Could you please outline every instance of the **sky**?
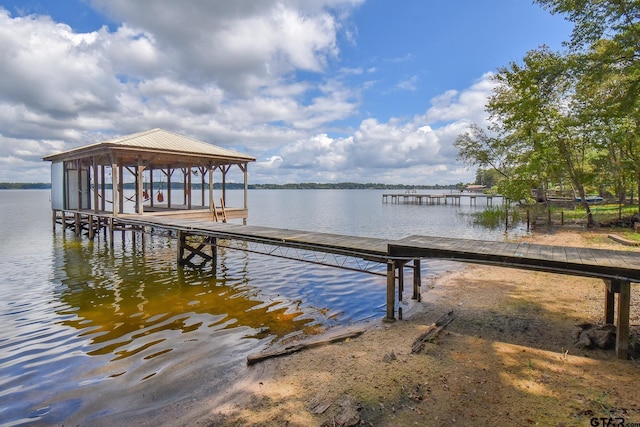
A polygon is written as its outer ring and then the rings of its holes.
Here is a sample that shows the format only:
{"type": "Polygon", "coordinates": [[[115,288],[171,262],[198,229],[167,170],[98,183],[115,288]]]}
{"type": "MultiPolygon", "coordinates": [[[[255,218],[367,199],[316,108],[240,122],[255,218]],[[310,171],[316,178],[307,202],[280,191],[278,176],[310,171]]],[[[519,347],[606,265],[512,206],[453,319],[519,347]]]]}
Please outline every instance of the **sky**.
{"type": "Polygon", "coordinates": [[[249,165],[249,183],[346,182],[426,185],[474,182],[476,170],[463,165],[453,144],[471,123],[486,124],[485,103],[493,88],[491,77],[499,68],[521,60],[528,51],[544,45],[558,51],[570,36],[572,25],[528,0],[462,0],[440,1],[414,0],[55,0],[0,0],[0,182],[50,182],[50,163],[41,161],[43,156],[120,136],[159,127],[254,156],[257,160],[249,165]]]}

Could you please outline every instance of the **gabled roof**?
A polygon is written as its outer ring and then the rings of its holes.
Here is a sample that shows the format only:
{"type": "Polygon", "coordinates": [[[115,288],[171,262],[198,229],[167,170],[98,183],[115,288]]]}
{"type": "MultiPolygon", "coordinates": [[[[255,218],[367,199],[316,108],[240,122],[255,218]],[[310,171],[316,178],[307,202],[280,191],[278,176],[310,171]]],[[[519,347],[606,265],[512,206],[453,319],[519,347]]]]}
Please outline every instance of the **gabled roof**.
{"type": "Polygon", "coordinates": [[[44,161],[57,161],[79,159],[95,156],[103,156],[106,160],[99,163],[108,163],[106,158],[115,155],[125,164],[130,164],[140,158],[147,162],[165,164],[174,163],[181,164],[194,159],[215,161],[225,163],[245,163],[255,161],[255,158],[236,151],[217,146],[172,132],[157,128],[151,130],[140,132],[58,153],[43,157],[44,161]]]}

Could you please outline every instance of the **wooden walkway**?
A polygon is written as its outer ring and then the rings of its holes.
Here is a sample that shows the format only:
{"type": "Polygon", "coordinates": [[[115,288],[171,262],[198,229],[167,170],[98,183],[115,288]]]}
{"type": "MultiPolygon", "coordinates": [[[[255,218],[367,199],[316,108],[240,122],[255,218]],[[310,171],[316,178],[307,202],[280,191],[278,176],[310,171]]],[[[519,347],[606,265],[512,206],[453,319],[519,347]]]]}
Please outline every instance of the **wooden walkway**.
{"type": "MultiPolygon", "coordinates": [[[[605,283],[604,311],[606,323],[614,323],[614,295],[618,294],[616,350],[618,357],[626,359],[628,355],[631,283],[640,283],[640,253],[634,252],[531,244],[473,240],[427,236],[412,236],[397,240],[374,238],[215,222],[210,220],[182,218],[178,216],[158,216],[150,214],[113,216],[84,211],[68,211],[59,217],[54,212],[54,227],[56,222],[64,224],[62,228],[75,228],[76,235],[85,230],[90,238],[106,226],[122,230],[142,230],[149,228],[169,230],[177,233],[179,241],[177,259],[178,263],[189,263],[196,255],[216,264],[216,250],[219,238],[340,255],[386,264],[387,289],[386,294],[386,320],[395,320],[396,293],[398,301],[402,301],[404,284],[404,270],[407,266],[413,269],[413,299],[420,299],[420,259],[435,258],[603,279],[605,283]],[[187,240],[187,236],[201,237],[195,245],[187,240]]],[[[551,285],[548,292],[554,292],[551,285]]]]}
{"type": "MultiPolygon", "coordinates": [[[[640,253],[634,252],[520,243],[496,242],[423,236],[412,236],[390,243],[388,252],[391,259],[404,258],[439,258],[465,262],[496,265],[498,266],[604,279],[605,286],[605,323],[614,323],[614,310],[615,294],[618,294],[617,332],[616,337],[616,350],[618,357],[624,359],[628,358],[630,302],[631,283],[640,283],[640,253]]],[[[553,293],[553,287],[549,286],[549,292],[553,293]]]]}

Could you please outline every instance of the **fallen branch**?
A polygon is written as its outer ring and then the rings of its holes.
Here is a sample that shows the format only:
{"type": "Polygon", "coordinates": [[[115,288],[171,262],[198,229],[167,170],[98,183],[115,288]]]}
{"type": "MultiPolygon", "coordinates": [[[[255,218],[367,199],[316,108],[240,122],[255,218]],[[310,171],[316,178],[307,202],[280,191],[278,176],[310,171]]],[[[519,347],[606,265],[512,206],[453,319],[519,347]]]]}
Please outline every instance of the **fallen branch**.
{"type": "Polygon", "coordinates": [[[247,356],[247,364],[250,365],[272,358],[290,354],[307,349],[321,346],[341,341],[358,336],[365,332],[365,328],[357,328],[340,331],[337,333],[325,335],[313,340],[309,340],[279,348],[259,353],[253,354],[247,356]]]}
{"type": "Polygon", "coordinates": [[[454,317],[453,311],[449,311],[440,317],[433,323],[428,327],[426,331],[421,334],[414,342],[412,348],[412,353],[415,354],[420,353],[424,347],[425,343],[433,341],[438,335],[447,325],[453,321],[454,317]]]}

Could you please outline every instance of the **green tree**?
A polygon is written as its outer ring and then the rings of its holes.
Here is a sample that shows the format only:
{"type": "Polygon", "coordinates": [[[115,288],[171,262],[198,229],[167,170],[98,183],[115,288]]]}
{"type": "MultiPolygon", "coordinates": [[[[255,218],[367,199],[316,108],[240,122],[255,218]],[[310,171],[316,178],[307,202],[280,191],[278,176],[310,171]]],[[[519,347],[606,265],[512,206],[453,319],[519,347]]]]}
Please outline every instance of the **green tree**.
{"type": "Polygon", "coordinates": [[[496,137],[489,137],[474,126],[469,133],[458,138],[456,142],[461,158],[466,161],[482,165],[490,164],[506,178],[501,183],[501,191],[508,197],[518,200],[526,197],[532,188],[536,189],[536,199],[543,199],[545,191],[551,183],[569,180],[587,212],[588,226],[593,226],[595,222],[586,199],[585,185],[593,178],[590,156],[593,152],[593,141],[584,130],[576,111],[580,111],[574,97],[578,80],[572,66],[573,57],[559,55],[544,47],[528,53],[523,60],[522,65],[514,62],[500,69],[494,78],[497,84],[487,106],[492,124],[489,129],[496,137]]]}
{"type": "Polygon", "coordinates": [[[611,172],[617,177],[618,187],[625,186],[628,175],[634,176],[637,190],[640,194],[640,96],[640,4],[639,0],[536,0],[536,2],[555,14],[561,14],[575,25],[568,45],[572,53],[580,59],[575,62],[575,71],[580,74],[580,83],[576,94],[584,100],[585,123],[590,123],[590,133],[601,142],[603,150],[609,153],[614,168],[611,172]]]}

